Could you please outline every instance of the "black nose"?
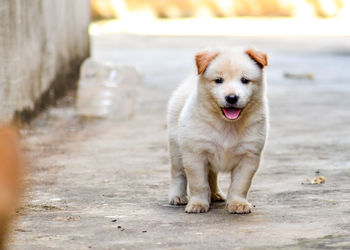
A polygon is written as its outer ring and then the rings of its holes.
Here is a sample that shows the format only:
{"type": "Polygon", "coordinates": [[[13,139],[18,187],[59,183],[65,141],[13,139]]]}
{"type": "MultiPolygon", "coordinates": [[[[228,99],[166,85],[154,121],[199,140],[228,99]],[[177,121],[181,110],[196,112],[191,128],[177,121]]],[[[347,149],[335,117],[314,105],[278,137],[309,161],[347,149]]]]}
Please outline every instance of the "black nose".
{"type": "Polygon", "coordinates": [[[225,98],[227,102],[227,103],[232,104],[236,104],[239,98],[239,96],[235,95],[229,95],[225,97],[225,98]]]}

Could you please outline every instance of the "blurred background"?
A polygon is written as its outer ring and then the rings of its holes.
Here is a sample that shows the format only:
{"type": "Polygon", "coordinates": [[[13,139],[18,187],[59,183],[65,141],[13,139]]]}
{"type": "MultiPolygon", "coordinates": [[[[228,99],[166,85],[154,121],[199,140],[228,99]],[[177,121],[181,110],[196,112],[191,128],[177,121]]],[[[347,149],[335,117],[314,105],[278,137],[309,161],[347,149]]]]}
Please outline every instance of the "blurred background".
{"type": "Polygon", "coordinates": [[[301,17],[306,18],[311,17],[326,18],[345,17],[347,12],[349,15],[349,3],[345,0],[91,0],[91,11],[93,19],[108,19],[117,18],[121,19],[130,15],[154,18],[183,18],[206,17],[285,17],[301,17]]]}
{"type": "MultiPolygon", "coordinates": [[[[197,35],[255,35],[259,34],[270,35],[281,35],[285,34],[302,35],[344,35],[349,34],[346,24],[350,17],[350,2],[345,0],[152,0],[91,0],[91,12],[93,21],[108,19],[117,19],[113,23],[99,22],[99,26],[103,31],[112,32],[122,31],[141,34],[148,34],[197,35]]],[[[91,32],[98,32],[96,25],[92,25],[91,32]]]]}

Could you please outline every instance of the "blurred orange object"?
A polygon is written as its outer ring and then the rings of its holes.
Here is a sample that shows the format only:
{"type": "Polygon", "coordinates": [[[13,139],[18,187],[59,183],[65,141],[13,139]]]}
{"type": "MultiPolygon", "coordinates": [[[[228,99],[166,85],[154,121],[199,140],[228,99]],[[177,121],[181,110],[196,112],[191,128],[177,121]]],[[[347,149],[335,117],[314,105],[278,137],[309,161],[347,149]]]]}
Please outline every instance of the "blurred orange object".
{"type": "Polygon", "coordinates": [[[15,212],[21,192],[22,174],[24,170],[23,167],[23,159],[21,155],[19,141],[19,136],[18,132],[14,127],[10,126],[5,126],[0,129],[0,249],[3,249],[6,237],[9,230],[9,225],[11,221],[14,216],[15,212]]]}

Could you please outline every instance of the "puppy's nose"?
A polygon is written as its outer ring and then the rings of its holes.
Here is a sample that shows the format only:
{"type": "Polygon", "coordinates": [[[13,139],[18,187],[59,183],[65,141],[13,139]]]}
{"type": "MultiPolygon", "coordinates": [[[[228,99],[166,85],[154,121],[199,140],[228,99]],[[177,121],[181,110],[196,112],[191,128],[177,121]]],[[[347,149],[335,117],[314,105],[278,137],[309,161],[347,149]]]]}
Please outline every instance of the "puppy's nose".
{"type": "Polygon", "coordinates": [[[232,104],[236,104],[239,98],[239,96],[235,95],[229,95],[225,97],[225,98],[227,102],[227,103],[232,104]]]}

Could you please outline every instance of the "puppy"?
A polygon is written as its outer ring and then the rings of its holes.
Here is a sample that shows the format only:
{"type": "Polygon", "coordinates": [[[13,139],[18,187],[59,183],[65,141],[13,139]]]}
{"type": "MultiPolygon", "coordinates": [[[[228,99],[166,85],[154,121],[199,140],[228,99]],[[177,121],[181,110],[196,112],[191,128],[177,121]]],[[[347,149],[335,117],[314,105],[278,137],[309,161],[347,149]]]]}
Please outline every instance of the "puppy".
{"type": "Polygon", "coordinates": [[[246,214],[251,212],[251,205],[247,200],[247,195],[254,176],[259,166],[267,132],[267,103],[265,95],[265,87],[264,68],[268,63],[267,54],[252,49],[246,50],[218,49],[203,51],[196,54],[195,59],[198,75],[190,78],[180,85],[169,100],[168,109],[168,134],[171,169],[171,182],[169,196],[169,203],[173,205],[187,205],[185,209],[186,213],[202,213],[208,211],[210,202],[219,201],[224,201],[225,197],[218,185],[217,176],[219,172],[231,172],[231,181],[226,200],[227,208],[230,213],[246,214]],[[188,182],[190,195],[187,199],[187,183],[188,182]]]}

